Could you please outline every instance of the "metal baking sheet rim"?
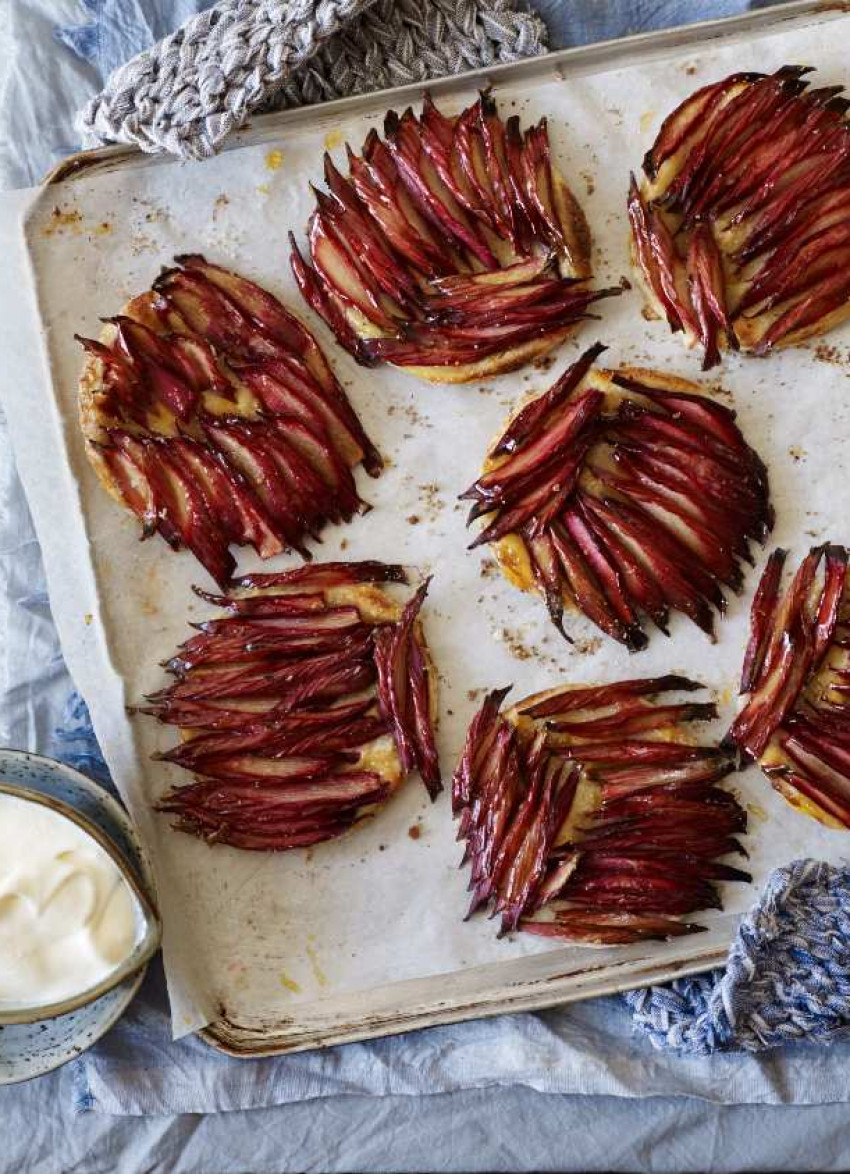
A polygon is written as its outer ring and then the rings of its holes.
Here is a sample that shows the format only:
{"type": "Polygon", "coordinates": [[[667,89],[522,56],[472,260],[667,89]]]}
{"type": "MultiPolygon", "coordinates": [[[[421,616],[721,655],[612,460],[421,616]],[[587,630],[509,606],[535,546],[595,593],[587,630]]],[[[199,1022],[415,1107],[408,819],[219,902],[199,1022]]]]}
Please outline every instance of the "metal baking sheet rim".
{"type": "MultiPolygon", "coordinates": [[[[219,1018],[197,1034],[214,1049],[236,1058],[258,1058],[371,1039],[476,1018],[543,1009],[699,973],[724,962],[729,944],[726,940],[685,953],[677,942],[677,958],[663,958],[653,955],[612,965],[601,951],[578,970],[493,985],[462,997],[456,992],[440,999],[424,997],[401,1011],[397,1003],[403,987],[435,986],[435,979],[417,980],[347,997],[353,1005],[349,1016],[336,1012],[332,1021],[305,1022],[304,1009],[288,1023],[250,1025],[232,1022],[222,1006],[219,1018]],[[381,997],[388,998],[391,990],[396,1000],[396,1007],[380,1006],[381,997]],[[372,999],[378,1004],[370,1013],[362,1004],[372,999]]],[[[796,23],[803,24],[828,20],[850,13],[850,0],[791,0],[780,7],[557,51],[537,58],[365,94],[313,106],[275,112],[255,118],[249,126],[231,136],[224,150],[253,145],[275,137],[286,127],[308,118],[329,122],[342,116],[419,99],[425,90],[444,93],[507,79],[535,78],[543,73],[589,72],[623,58],[627,60],[722,39],[752,35],[796,23]]],[[[173,156],[149,155],[134,147],[110,146],[74,153],[55,166],[42,181],[45,189],[99,172],[180,162],[173,156]]]]}
{"type": "MultiPolygon", "coordinates": [[[[615,968],[600,954],[597,964],[539,980],[519,981],[493,991],[460,1000],[453,996],[402,1012],[395,1010],[337,1017],[342,1021],[327,1027],[300,1024],[294,1016],[290,1024],[282,1028],[279,1021],[273,1027],[261,1024],[252,1027],[232,1022],[225,1015],[197,1033],[201,1039],[220,1052],[239,1059],[267,1057],[368,1040],[468,1020],[540,1010],[664,982],[700,973],[724,963],[729,948],[724,945],[672,962],[661,963],[655,958],[632,959],[615,968]],[[616,977],[609,976],[612,969],[621,971],[616,977]],[[596,971],[606,971],[608,978],[597,975],[596,971]]],[[[353,1003],[363,1001],[363,994],[348,996],[353,1003]]],[[[434,979],[413,980],[430,986],[434,979]]],[[[386,989],[396,991],[407,984],[402,983],[386,989]]]]}

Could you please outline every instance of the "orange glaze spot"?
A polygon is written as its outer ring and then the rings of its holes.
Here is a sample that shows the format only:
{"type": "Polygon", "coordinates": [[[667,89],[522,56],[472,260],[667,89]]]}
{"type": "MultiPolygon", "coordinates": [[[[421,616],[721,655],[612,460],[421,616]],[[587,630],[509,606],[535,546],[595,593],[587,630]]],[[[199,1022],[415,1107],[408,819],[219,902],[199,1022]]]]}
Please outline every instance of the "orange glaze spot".
{"type": "Polygon", "coordinates": [[[494,552],[503,573],[510,583],[522,590],[529,591],[534,589],[534,576],[528,552],[521,538],[515,534],[508,534],[494,544],[494,552]]]}

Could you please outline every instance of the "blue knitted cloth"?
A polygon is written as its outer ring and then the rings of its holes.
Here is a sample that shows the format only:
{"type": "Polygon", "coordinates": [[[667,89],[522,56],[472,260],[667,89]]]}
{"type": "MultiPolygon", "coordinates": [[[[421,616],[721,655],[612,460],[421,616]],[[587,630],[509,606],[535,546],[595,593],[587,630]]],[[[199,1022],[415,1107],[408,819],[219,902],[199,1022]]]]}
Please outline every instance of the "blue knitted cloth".
{"type": "Polygon", "coordinates": [[[772,872],[756,906],[741,920],[724,969],[625,994],[636,1024],[648,1034],[653,1044],[695,1054],[742,1049],[756,1051],[794,1040],[829,1042],[850,1025],[850,870],[810,860],[799,860],[772,872]]]}
{"type": "MultiPolygon", "coordinates": [[[[828,1043],[850,1028],[850,868],[836,868],[820,861],[799,860],[772,872],[756,905],[740,922],[725,968],[624,994],[636,1027],[646,1033],[655,1047],[699,1055],[738,1050],[756,1051],[799,1040],[828,1043]]],[[[54,755],[113,789],[109,774],[96,740],[85,703],[77,693],[72,695],[54,739],[54,755]]]]}

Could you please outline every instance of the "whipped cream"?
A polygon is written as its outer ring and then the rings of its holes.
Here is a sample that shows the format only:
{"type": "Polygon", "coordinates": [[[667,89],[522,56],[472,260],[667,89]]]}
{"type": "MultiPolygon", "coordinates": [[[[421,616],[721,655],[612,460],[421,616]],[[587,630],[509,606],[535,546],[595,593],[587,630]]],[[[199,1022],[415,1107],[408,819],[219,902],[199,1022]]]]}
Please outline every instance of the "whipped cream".
{"type": "Polygon", "coordinates": [[[76,823],[42,804],[0,792],[0,1006],[40,1006],[70,998],[100,983],[129,957],[142,931],[142,914],[136,896],[110,855],[76,823]]]}

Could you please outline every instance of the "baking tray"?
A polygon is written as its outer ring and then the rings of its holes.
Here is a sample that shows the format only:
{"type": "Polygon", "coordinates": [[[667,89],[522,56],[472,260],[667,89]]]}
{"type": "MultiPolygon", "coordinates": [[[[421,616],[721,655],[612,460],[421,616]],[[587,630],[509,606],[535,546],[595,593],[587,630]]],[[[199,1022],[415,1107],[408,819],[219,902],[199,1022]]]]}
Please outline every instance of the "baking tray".
{"type": "MultiPolygon", "coordinates": [[[[579,963],[564,964],[564,951],[556,950],[423,979],[405,981],[295,1007],[291,1016],[275,1017],[274,1021],[233,1015],[227,1005],[217,1006],[215,1019],[200,1034],[215,1047],[237,1056],[256,1056],[325,1046],[477,1017],[546,1007],[695,973],[722,962],[732,933],[728,924],[716,924],[698,938],[632,948],[623,960],[620,951],[582,951],[579,963]]],[[[762,34],[841,18],[850,5],[796,0],[779,8],[557,52],[546,57],[439,80],[423,85],[413,85],[302,109],[260,116],[230,139],[224,150],[276,142],[289,130],[306,124],[331,128],[356,115],[374,114],[418,100],[426,87],[436,94],[457,95],[485,85],[514,84],[554,76],[567,79],[658,58],[678,49],[694,53],[728,39],[756,39],[762,34]]],[[[133,148],[109,147],[74,155],[61,163],[46,179],[42,199],[54,200],[59,185],[136,168],[175,166],[172,157],[143,155],[133,148]]],[[[635,144],[633,164],[637,164],[640,144],[635,144]]]]}

